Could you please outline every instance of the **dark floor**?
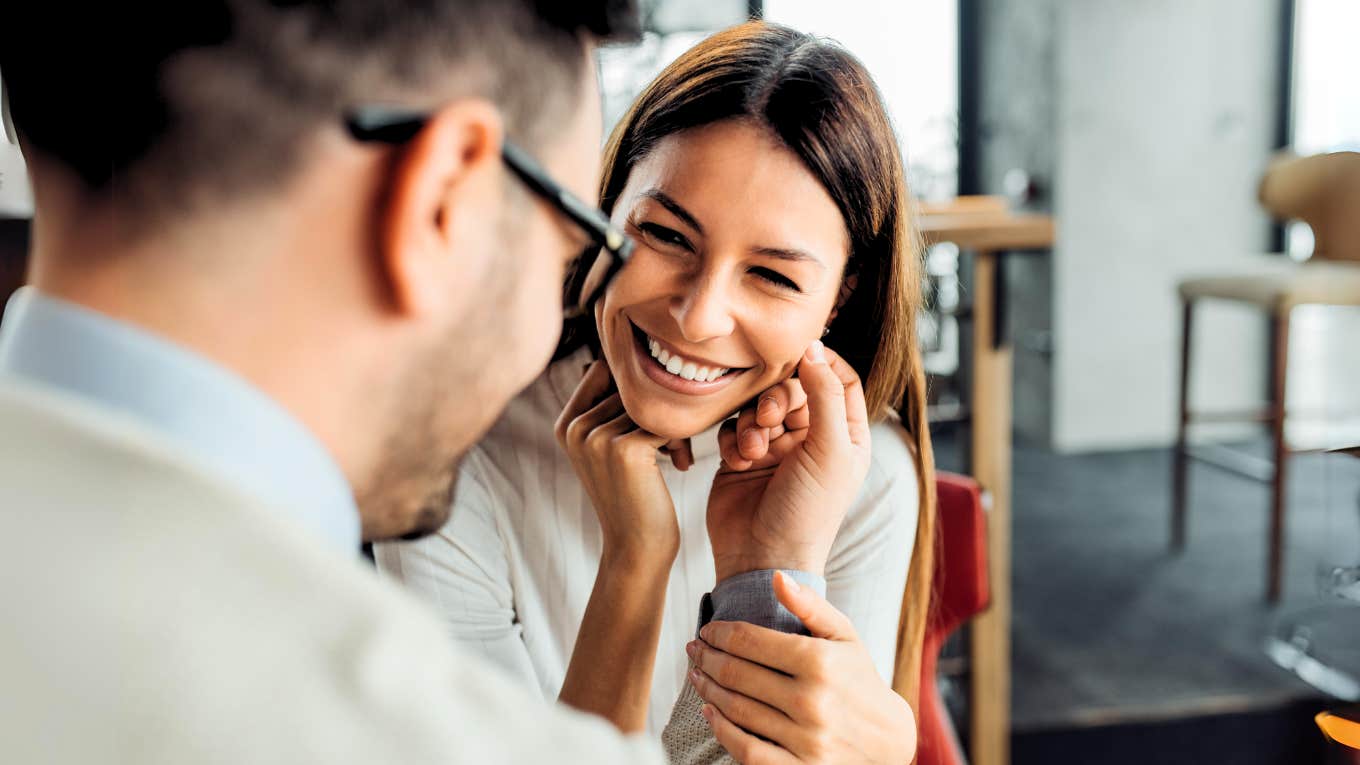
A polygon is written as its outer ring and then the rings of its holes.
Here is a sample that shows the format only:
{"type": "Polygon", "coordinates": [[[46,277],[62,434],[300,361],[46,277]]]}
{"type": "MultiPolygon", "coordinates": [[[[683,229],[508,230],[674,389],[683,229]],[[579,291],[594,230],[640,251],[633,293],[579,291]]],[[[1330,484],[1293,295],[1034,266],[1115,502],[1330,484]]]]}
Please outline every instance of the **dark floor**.
{"type": "MultiPolygon", "coordinates": [[[[1271,663],[1261,646],[1277,621],[1320,603],[1318,573],[1324,566],[1360,563],[1360,462],[1334,455],[1306,455],[1293,458],[1287,538],[1285,599],[1274,609],[1263,603],[1268,497],[1266,486],[1198,464],[1191,468],[1189,545],[1180,556],[1167,553],[1169,451],[1158,450],[1067,456],[1019,444],[1014,455],[1014,546],[1013,711],[1016,762],[1121,762],[1134,760],[1056,756],[1051,746],[1112,747],[1122,752],[1138,741],[1176,747],[1185,757],[1144,759],[1140,762],[1227,762],[1178,742],[1197,734],[1231,734],[1238,745],[1250,742],[1251,762],[1307,763],[1298,736],[1311,736],[1308,719],[1324,695],[1271,663]],[[1275,756],[1271,741],[1300,757],[1275,756]]],[[[942,469],[960,469],[957,434],[937,436],[937,453],[942,469]]]]}

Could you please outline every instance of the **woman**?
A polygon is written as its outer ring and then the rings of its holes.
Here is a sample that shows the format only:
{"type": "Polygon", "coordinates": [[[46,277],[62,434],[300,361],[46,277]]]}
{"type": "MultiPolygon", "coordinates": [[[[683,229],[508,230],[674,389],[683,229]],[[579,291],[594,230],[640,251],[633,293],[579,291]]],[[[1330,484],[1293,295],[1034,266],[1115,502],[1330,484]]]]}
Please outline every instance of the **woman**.
{"type": "Polygon", "coordinates": [[[646,89],[616,129],[606,150],[601,206],[639,245],[584,323],[568,327],[554,365],[518,399],[463,464],[452,519],[442,533],[411,545],[379,546],[378,564],[436,602],[457,639],[569,704],[607,716],[622,728],[659,730],[687,677],[686,643],[693,634],[694,606],[716,581],[759,562],[729,560],[713,544],[722,530],[709,497],[773,460],[782,433],[807,426],[809,412],[793,371],[820,337],[858,373],[872,427],[872,462],[830,550],[810,552],[808,567],[827,578],[827,599],[853,623],[844,660],[823,684],[840,684],[848,718],[873,722],[867,683],[886,690],[896,673],[913,698],[932,567],[933,512],[932,459],[925,417],[923,371],[914,336],[921,276],[901,158],[877,92],[861,64],[835,45],[775,25],[753,22],[712,36],[678,58],[646,89]],[[589,435],[612,428],[647,447],[628,456],[587,449],[589,435]],[[901,612],[911,650],[895,658],[901,612]],[[670,461],[656,459],[661,445],[669,445],[670,461]]]}

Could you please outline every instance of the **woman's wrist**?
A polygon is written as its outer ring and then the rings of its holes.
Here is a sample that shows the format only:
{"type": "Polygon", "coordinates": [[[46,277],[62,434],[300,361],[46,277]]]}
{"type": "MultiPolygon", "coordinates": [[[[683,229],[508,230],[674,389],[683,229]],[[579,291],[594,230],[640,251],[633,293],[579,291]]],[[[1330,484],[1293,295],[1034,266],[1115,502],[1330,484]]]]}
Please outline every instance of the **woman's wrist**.
{"type": "Polygon", "coordinates": [[[825,564],[825,555],[820,556],[814,553],[756,554],[743,553],[728,555],[715,553],[715,564],[716,582],[720,583],[732,577],[753,571],[776,569],[790,571],[801,571],[820,576],[824,576],[825,564]]]}
{"type": "Polygon", "coordinates": [[[607,537],[604,541],[600,565],[601,571],[608,571],[617,576],[622,575],[634,576],[650,574],[668,575],[679,552],[679,540],[661,539],[618,538],[612,539],[607,537]]]}

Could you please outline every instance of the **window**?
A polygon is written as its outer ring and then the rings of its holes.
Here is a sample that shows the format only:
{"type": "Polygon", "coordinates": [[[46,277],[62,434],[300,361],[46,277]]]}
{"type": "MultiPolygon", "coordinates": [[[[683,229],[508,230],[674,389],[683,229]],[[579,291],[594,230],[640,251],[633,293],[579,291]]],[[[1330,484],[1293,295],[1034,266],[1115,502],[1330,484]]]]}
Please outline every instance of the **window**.
{"type": "MultiPolygon", "coordinates": [[[[1298,154],[1308,154],[1344,150],[1360,150],[1360,88],[1356,82],[1356,73],[1360,71],[1360,46],[1355,46],[1355,32],[1360,29],[1360,3],[1353,0],[1295,0],[1295,23],[1292,66],[1291,147],[1298,154]]],[[[1312,252],[1312,235],[1306,224],[1292,223],[1287,228],[1286,251],[1295,259],[1306,259],[1312,252]]]]}
{"type": "Polygon", "coordinates": [[[957,115],[958,111],[958,3],[938,0],[847,0],[831,3],[820,0],[764,0],[764,19],[837,40],[862,60],[880,88],[907,160],[910,185],[915,196],[936,201],[956,195],[958,183],[957,115]]]}

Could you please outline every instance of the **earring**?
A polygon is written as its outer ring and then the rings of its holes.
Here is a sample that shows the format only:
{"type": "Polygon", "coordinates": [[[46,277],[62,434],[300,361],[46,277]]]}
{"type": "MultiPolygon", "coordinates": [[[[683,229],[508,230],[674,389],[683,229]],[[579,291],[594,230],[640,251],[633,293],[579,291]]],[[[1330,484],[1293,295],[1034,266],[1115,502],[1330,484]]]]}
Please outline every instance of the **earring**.
{"type": "Polygon", "coordinates": [[[829,335],[830,331],[830,327],[828,326],[824,328],[822,335],[823,339],[824,338],[829,335]]]}

